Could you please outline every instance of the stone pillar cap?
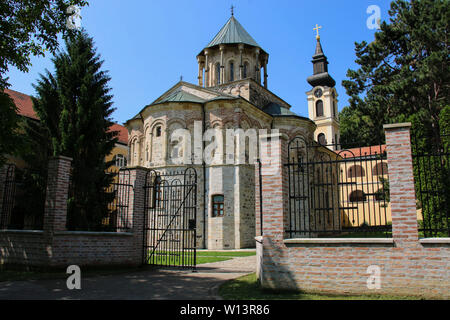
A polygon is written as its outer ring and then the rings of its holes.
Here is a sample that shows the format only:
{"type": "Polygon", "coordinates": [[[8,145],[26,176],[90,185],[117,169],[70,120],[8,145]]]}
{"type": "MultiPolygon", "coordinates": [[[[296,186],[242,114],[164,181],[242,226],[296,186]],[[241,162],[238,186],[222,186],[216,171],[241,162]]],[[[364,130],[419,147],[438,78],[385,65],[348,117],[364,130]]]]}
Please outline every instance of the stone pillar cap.
{"type": "Polygon", "coordinates": [[[410,122],[405,122],[407,123],[403,123],[387,124],[383,125],[383,127],[385,130],[390,129],[407,128],[410,128],[412,126],[410,122]]]}

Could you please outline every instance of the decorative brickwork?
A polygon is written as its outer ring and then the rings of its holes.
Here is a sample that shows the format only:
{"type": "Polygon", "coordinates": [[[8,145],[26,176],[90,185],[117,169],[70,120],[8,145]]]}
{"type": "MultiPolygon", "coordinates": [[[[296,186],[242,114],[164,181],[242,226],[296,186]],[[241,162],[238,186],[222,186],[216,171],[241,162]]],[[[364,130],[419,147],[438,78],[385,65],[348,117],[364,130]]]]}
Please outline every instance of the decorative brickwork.
{"type": "Polygon", "coordinates": [[[417,246],[418,242],[418,230],[415,193],[412,158],[410,134],[410,124],[400,124],[396,125],[389,125],[385,126],[389,175],[391,210],[393,229],[393,237],[397,243],[404,247],[409,245],[413,246],[417,246]]]}
{"type": "Polygon", "coordinates": [[[49,161],[48,168],[47,188],[46,195],[46,200],[44,216],[44,230],[49,233],[60,231],[66,231],[67,204],[69,187],[71,160],[70,158],[59,156],[61,157],[54,158],[49,161]]]}
{"type": "MultiPolygon", "coordinates": [[[[286,201],[288,189],[285,182],[285,174],[263,176],[263,246],[258,248],[259,274],[263,287],[281,289],[294,289],[341,294],[367,294],[416,295],[437,298],[450,298],[450,239],[418,239],[416,211],[409,131],[410,124],[385,126],[388,158],[392,212],[393,235],[392,239],[284,239],[283,233],[286,216],[286,201]],[[371,274],[367,274],[369,266],[378,266],[380,271],[381,289],[369,289],[367,283],[371,274]]],[[[283,140],[280,140],[278,148],[281,152],[273,162],[283,172],[284,151],[283,140]]]]}

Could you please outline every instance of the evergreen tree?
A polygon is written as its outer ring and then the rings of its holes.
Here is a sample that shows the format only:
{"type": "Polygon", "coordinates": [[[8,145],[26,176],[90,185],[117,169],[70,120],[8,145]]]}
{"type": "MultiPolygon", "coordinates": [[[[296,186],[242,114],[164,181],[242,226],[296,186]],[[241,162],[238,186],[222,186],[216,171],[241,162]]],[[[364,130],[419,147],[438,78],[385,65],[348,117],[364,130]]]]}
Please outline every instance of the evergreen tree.
{"type": "Polygon", "coordinates": [[[110,116],[114,110],[112,106],[112,97],[109,93],[108,83],[110,79],[105,71],[100,70],[103,63],[94,48],[93,41],[83,32],[66,40],[66,51],[58,53],[53,60],[55,71],[53,75],[47,71],[47,75],[41,75],[36,87],[37,97],[34,101],[34,107],[49,138],[48,142],[53,156],[62,155],[72,158],[72,170],[70,194],[68,213],[68,224],[72,229],[91,230],[101,228],[103,219],[107,212],[107,204],[109,200],[104,191],[111,183],[111,178],[104,172],[111,166],[112,162],[105,162],[105,156],[110,154],[117,140],[117,132],[109,130],[112,123],[110,116]]]}
{"type": "Polygon", "coordinates": [[[0,89],[0,158],[0,168],[2,168],[6,162],[6,155],[16,155],[19,150],[20,150],[21,142],[19,131],[20,123],[20,118],[17,113],[17,109],[13,101],[8,94],[5,93],[0,89]]]}
{"type": "Polygon", "coordinates": [[[356,63],[361,67],[357,70],[348,70],[348,80],[342,82],[350,98],[350,105],[344,109],[341,115],[341,128],[343,145],[347,143],[351,136],[363,145],[370,145],[383,136],[383,124],[407,121],[412,122],[415,133],[427,138],[426,144],[430,146],[440,144],[441,125],[440,120],[442,110],[449,105],[450,93],[449,38],[450,5],[448,0],[396,0],[391,3],[390,16],[390,23],[382,22],[380,31],[375,34],[375,41],[368,43],[356,43],[355,48],[357,58],[356,63]],[[372,131],[372,136],[366,133],[372,131]]]}
{"type": "Polygon", "coordinates": [[[362,146],[377,144],[379,139],[383,137],[383,124],[408,121],[412,123],[412,142],[413,153],[417,155],[414,160],[414,171],[418,204],[417,208],[422,210],[424,221],[420,223],[424,229],[443,230],[450,231],[450,166],[448,152],[450,125],[449,111],[450,105],[449,25],[450,17],[450,6],[448,0],[394,0],[389,11],[390,23],[382,22],[380,31],[375,34],[375,41],[368,43],[356,43],[355,48],[357,58],[356,63],[360,66],[358,70],[348,70],[349,80],[343,81],[343,85],[350,97],[350,105],[341,111],[341,139],[344,147],[355,139],[362,146]]]}

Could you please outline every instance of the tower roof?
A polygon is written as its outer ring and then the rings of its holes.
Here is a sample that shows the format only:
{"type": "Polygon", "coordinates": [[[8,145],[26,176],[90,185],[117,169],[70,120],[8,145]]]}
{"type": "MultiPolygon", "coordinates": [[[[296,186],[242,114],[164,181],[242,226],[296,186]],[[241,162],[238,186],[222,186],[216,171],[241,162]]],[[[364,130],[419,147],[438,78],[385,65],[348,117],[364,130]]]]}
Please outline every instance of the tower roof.
{"type": "Polygon", "coordinates": [[[250,35],[237,20],[233,14],[222,28],[210,43],[205,47],[208,48],[222,44],[238,44],[240,43],[249,45],[260,48],[259,44],[253,39],[250,35]]]}
{"type": "Polygon", "coordinates": [[[312,62],[313,64],[314,74],[307,78],[308,83],[313,87],[322,85],[323,86],[334,87],[336,84],[335,80],[331,76],[328,72],[328,61],[323,51],[322,46],[320,41],[320,37],[317,37],[316,49],[313,58],[312,62]]]}
{"type": "Polygon", "coordinates": [[[317,40],[315,53],[313,57],[319,56],[320,55],[324,55],[322,47],[320,40],[320,38],[318,39],[317,40]]]}

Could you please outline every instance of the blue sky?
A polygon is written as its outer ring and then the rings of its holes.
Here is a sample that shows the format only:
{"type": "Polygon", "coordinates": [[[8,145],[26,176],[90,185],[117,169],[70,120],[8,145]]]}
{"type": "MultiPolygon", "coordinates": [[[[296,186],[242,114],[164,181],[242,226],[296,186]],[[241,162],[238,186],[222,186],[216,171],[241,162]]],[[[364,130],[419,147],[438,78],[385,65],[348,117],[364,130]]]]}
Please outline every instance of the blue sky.
{"type": "MultiPolygon", "coordinates": [[[[113,118],[120,123],[124,123],[180,80],[181,74],[184,81],[197,84],[198,65],[195,57],[213,38],[230,17],[230,6],[234,5],[236,18],[265,51],[269,53],[268,80],[269,89],[292,105],[292,110],[303,117],[308,115],[305,91],[312,89],[305,79],[312,74],[311,60],[315,49],[315,33],[313,29],[317,23],[323,27],[320,32],[323,49],[329,60],[329,71],[336,81],[339,98],[339,110],[348,104],[348,98],[341,84],[349,68],[355,68],[354,42],[373,41],[375,31],[367,27],[368,14],[366,9],[373,4],[381,7],[381,20],[388,20],[389,0],[316,0],[312,1],[300,0],[279,1],[259,0],[192,0],[186,1],[176,0],[91,0],[90,6],[81,9],[82,25],[94,39],[98,52],[104,61],[103,69],[109,71],[115,111],[113,118]]],[[[32,85],[45,69],[53,70],[50,56],[31,59],[33,65],[26,74],[11,68],[9,73],[11,89],[31,95],[35,93],[32,85]]]]}

